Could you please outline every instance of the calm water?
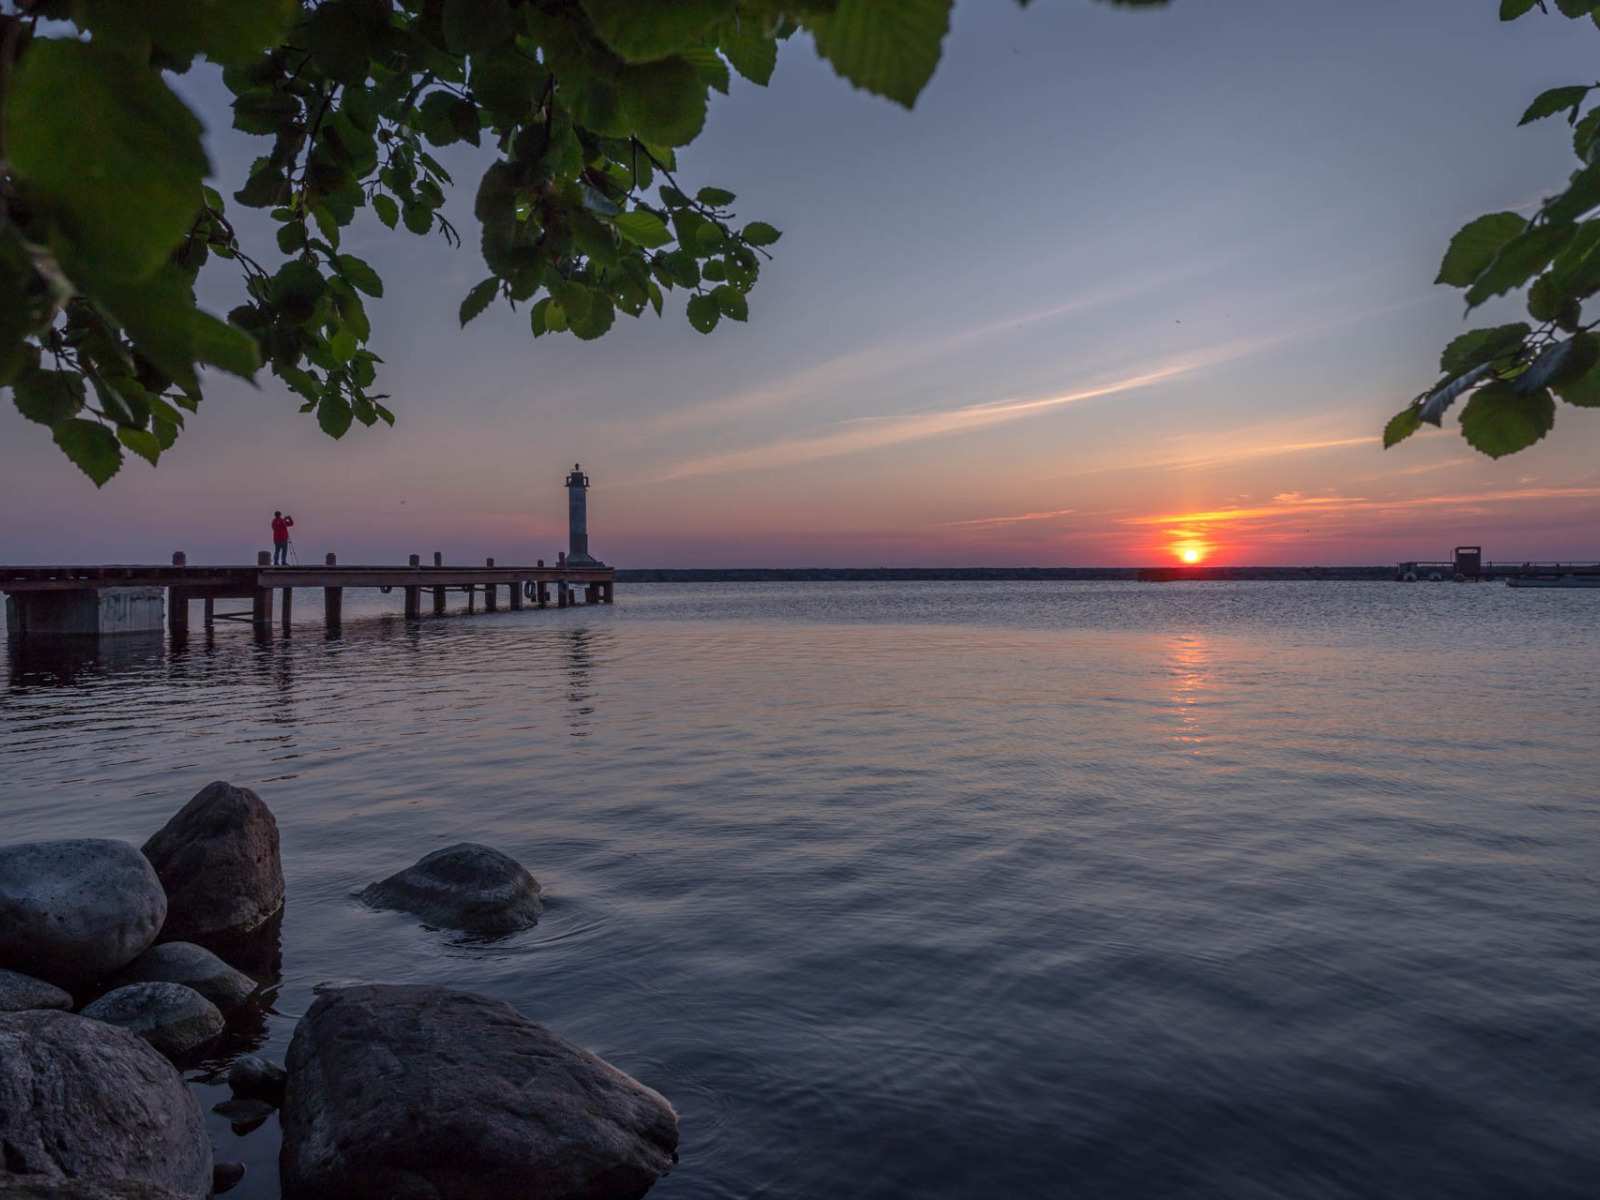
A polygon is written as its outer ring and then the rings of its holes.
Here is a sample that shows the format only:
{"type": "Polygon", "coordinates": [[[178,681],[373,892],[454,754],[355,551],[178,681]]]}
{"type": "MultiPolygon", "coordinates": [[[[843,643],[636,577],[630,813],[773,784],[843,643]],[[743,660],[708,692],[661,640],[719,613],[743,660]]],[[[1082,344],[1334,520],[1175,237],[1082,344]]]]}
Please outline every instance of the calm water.
{"type": "MultiPolygon", "coordinates": [[[[278,814],[288,886],[281,987],[263,1036],[277,1058],[319,980],[427,981],[495,993],[665,1093],[682,1116],[682,1161],[651,1199],[777,1197],[1592,1197],[1600,1193],[1600,709],[1600,594],[1427,584],[849,584],[620,586],[615,607],[448,618],[409,628],[390,615],[400,597],[350,598],[341,640],[311,625],[258,644],[239,626],[181,650],[127,643],[111,661],[24,655],[13,645],[0,706],[0,841],[97,834],[142,841],[205,782],[222,777],[258,790],[278,814]],[[538,928],[495,944],[465,944],[402,915],[365,912],[349,893],[437,847],[471,838],[521,859],[548,890],[538,928]]],[[[240,1197],[276,1197],[276,1121],[242,1138],[213,1116],[219,1156],[248,1162],[240,1197]]]]}

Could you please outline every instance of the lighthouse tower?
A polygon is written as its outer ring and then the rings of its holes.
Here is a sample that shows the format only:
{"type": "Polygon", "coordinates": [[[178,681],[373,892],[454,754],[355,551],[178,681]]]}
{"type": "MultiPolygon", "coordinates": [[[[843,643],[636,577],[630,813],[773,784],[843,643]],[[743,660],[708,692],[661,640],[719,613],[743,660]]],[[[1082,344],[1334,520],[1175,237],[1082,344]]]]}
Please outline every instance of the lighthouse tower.
{"type": "Polygon", "coordinates": [[[586,517],[586,492],[589,486],[589,479],[581,470],[580,464],[576,464],[566,480],[569,497],[569,551],[566,559],[567,565],[602,565],[589,554],[586,517]]]}

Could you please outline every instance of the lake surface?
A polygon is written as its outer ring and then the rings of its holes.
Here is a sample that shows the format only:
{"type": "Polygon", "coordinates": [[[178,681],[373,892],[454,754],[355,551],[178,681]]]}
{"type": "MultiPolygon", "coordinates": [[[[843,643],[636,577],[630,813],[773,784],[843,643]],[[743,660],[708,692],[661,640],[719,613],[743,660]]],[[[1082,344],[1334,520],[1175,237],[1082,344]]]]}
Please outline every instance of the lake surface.
{"type": "MultiPolygon", "coordinates": [[[[280,988],[260,1037],[277,1059],[321,980],[435,982],[498,995],[666,1094],[682,1118],[681,1162],[650,1198],[1265,1197],[1593,1197],[1600,1193],[1600,594],[1438,583],[1030,583],[619,585],[615,606],[399,621],[399,596],[348,594],[343,637],[329,641],[314,623],[257,643],[246,626],[193,633],[186,650],[126,641],[108,658],[11,650],[0,696],[0,842],[81,835],[143,840],[207,781],[223,778],[259,791],[279,819],[288,889],[280,988]],[[545,887],[549,907],[535,930],[478,945],[357,904],[351,891],[460,839],[489,843],[524,862],[545,887]]],[[[210,1116],[219,1157],[249,1164],[237,1197],[276,1197],[277,1119],[242,1138],[210,1116]]],[[[196,1083],[207,1109],[226,1090],[196,1083]]]]}

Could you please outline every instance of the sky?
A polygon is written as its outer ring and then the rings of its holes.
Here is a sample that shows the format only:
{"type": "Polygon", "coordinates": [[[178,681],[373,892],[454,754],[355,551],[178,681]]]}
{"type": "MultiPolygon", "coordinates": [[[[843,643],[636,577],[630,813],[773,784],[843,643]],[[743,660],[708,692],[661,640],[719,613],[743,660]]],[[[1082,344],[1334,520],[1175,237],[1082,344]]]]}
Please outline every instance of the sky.
{"type": "MultiPolygon", "coordinates": [[[[525,312],[498,306],[461,331],[456,306],[486,272],[470,232],[459,250],[360,218],[345,243],[384,275],[387,296],[368,305],[397,423],[328,440],[278,381],[210,380],[205,404],[157,469],[135,460],[98,492],[7,404],[0,412],[0,562],[72,562],[247,561],[268,543],[272,510],[292,513],[300,559],[383,563],[440,550],[449,562],[550,560],[565,544],[564,473],[578,460],[590,477],[590,551],[615,566],[1136,565],[1176,562],[1188,550],[1210,563],[1330,565],[1445,558],[1457,543],[1482,544],[1489,559],[1600,558],[1600,414],[1562,406],[1553,436],[1498,464],[1469,450],[1453,421],[1384,452],[1383,422],[1436,377],[1439,349],[1465,328],[1459,291],[1431,285],[1450,234],[1480,213],[1536,205],[1575,165],[1561,121],[1515,128],[1526,102],[1546,87],[1592,79],[1600,32],[1554,16],[1500,24],[1497,0],[1177,0],[1168,10],[1128,11],[1080,0],[958,0],[941,67],[912,112],[850,88],[800,36],[786,45],[769,89],[736,80],[681,161],[683,179],[735,191],[740,221],[762,219],[785,231],[751,298],[751,321],[697,334],[677,309],[618,324],[599,342],[530,335],[525,312]]],[[[229,130],[225,92],[203,69],[180,84],[208,128],[213,165],[230,192],[263,143],[229,130]]],[[[487,160],[468,148],[444,157],[460,184],[445,213],[470,231],[472,191],[487,160]]],[[[201,297],[226,312],[233,295],[221,280],[201,297]]],[[[1479,311],[1486,323],[1513,318],[1509,300],[1479,311]]],[[[271,234],[245,223],[262,258],[271,234]]]]}

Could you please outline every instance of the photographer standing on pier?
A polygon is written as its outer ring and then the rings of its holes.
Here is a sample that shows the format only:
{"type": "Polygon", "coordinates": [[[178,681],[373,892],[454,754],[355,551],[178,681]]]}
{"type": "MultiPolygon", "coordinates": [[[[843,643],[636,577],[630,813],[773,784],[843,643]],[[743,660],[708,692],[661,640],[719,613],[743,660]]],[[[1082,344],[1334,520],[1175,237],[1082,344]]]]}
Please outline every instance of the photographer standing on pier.
{"type": "Polygon", "coordinates": [[[285,517],[281,511],[275,511],[271,525],[273,537],[273,566],[288,565],[288,553],[290,542],[289,529],[295,524],[292,517],[285,517]]]}

